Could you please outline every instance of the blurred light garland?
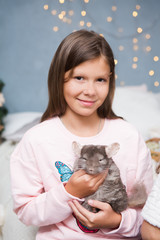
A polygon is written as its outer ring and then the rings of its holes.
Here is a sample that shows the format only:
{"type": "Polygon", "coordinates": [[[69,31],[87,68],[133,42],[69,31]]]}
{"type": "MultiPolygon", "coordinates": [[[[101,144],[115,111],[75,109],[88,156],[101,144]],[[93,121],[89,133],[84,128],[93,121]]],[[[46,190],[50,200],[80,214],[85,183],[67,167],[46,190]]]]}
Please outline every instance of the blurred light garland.
{"type": "MultiPolygon", "coordinates": [[[[101,26],[97,24],[96,19],[91,16],[90,12],[87,8],[88,3],[92,1],[93,0],[80,0],[79,2],[81,6],[77,11],[80,11],[80,16],[81,14],[82,18],[78,23],[77,21],[77,28],[89,28],[93,25],[96,30],[102,36],[106,35],[117,40],[123,40],[132,39],[133,49],[134,53],[140,50],[138,43],[139,43],[139,39],[141,36],[143,40],[144,39],[149,40],[151,37],[150,31],[151,29],[156,27],[160,20],[160,16],[156,17],[153,20],[148,26],[142,28],[138,22],[136,23],[137,27],[134,32],[129,34],[125,34],[124,31],[123,27],[116,26],[115,17],[115,15],[106,16],[105,18],[109,25],[110,23],[114,24],[114,28],[112,29],[117,29],[115,33],[108,31],[104,28],[101,26]]],[[[62,23],[71,24],[72,22],[72,18],[75,14],[74,10],[70,9],[69,8],[68,4],[74,2],[74,0],[56,0],[60,3],[58,9],[53,9],[49,12],[54,16],[57,17],[62,23]],[[59,10],[62,9],[62,11],[59,10]]],[[[141,7],[138,3],[135,7],[135,8],[136,9],[131,12],[133,18],[136,20],[140,14],[138,11],[142,8],[141,7]]],[[[137,69],[138,65],[138,57],[135,56],[132,60],[133,60],[132,66],[131,66],[133,70],[137,69]]],[[[151,52],[152,48],[150,45],[144,46],[143,44],[143,50],[146,54],[150,52],[151,52]]],[[[111,8],[112,12],[110,12],[115,14],[118,8],[114,3],[111,8]]],[[[155,75],[155,71],[152,69],[153,70],[149,70],[148,75],[149,77],[153,77],[155,75]]],[[[53,26],[53,30],[54,32],[58,32],[60,30],[60,26],[53,26]]],[[[118,50],[122,52],[123,51],[125,50],[125,46],[123,45],[119,45],[118,50]]],[[[45,3],[43,7],[45,11],[49,11],[49,5],[45,3]]],[[[158,56],[154,56],[153,58],[153,62],[159,62],[159,58],[158,56]]],[[[154,81],[154,86],[157,87],[160,85],[158,80],[154,81]]],[[[124,81],[120,81],[120,84],[123,85],[126,83],[124,81]]],[[[116,66],[118,64],[118,60],[116,59],[115,58],[115,62],[116,66]]],[[[116,79],[118,79],[118,75],[116,75],[116,79]]]]}

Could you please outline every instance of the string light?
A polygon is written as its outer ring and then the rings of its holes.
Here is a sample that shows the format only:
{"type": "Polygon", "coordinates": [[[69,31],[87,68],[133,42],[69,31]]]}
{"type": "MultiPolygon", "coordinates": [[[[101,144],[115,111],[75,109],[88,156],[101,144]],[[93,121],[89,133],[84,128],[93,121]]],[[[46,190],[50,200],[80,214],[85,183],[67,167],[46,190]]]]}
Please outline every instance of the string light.
{"type": "Polygon", "coordinates": [[[84,21],[80,21],[80,26],[84,26],[85,22],[84,21]]]}
{"type": "Polygon", "coordinates": [[[63,17],[62,21],[65,22],[67,22],[67,18],[65,17],[63,17]]]}
{"type": "Polygon", "coordinates": [[[81,15],[84,16],[86,16],[86,11],[82,10],[84,11],[81,11],[81,15]]]}
{"type": "Polygon", "coordinates": [[[153,76],[154,74],[154,70],[150,70],[149,73],[150,76],[153,76]]]}
{"type": "Polygon", "coordinates": [[[57,11],[56,10],[52,10],[51,13],[52,15],[56,15],[57,13],[57,11]]]}
{"type": "Polygon", "coordinates": [[[91,27],[92,25],[92,23],[90,22],[88,22],[86,23],[87,27],[91,27]]]}
{"type": "Polygon", "coordinates": [[[142,33],[143,31],[144,30],[140,27],[138,27],[137,30],[138,33],[142,33]]]}
{"type": "Polygon", "coordinates": [[[116,65],[118,64],[118,60],[116,59],[114,59],[115,66],[116,65]]]}
{"type": "Polygon", "coordinates": [[[134,45],[133,48],[134,51],[137,51],[139,49],[138,45],[134,45]]]}
{"type": "Polygon", "coordinates": [[[138,39],[137,38],[133,38],[133,43],[137,43],[138,41],[138,39]]]}
{"type": "Polygon", "coordinates": [[[48,8],[49,8],[47,4],[46,5],[45,4],[43,8],[45,9],[43,10],[48,10],[48,8]]]}
{"type": "Polygon", "coordinates": [[[137,11],[133,11],[133,14],[132,12],[133,17],[137,17],[138,16],[138,12],[137,11]]]}
{"type": "Polygon", "coordinates": [[[133,57],[133,61],[135,62],[138,62],[138,57],[133,57]]]}
{"type": "Polygon", "coordinates": [[[69,13],[68,11],[69,16],[73,16],[74,15],[74,11],[73,10],[69,10],[69,13]]]}
{"type": "Polygon", "coordinates": [[[63,14],[60,14],[58,15],[59,19],[63,19],[63,14]]]}
{"type": "Polygon", "coordinates": [[[133,63],[132,66],[133,69],[136,69],[137,68],[137,64],[135,63],[133,63]]]}
{"type": "Polygon", "coordinates": [[[62,11],[61,13],[64,17],[66,15],[66,11],[62,11]]]}
{"type": "Polygon", "coordinates": [[[89,0],[84,0],[85,3],[89,3],[89,0]]]}
{"type": "Polygon", "coordinates": [[[151,35],[150,34],[146,34],[145,37],[146,39],[150,39],[151,37],[151,35]]]}
{"type": "Polygon", "coordinates": [[[141,6],[140,5],[136,5],[136,9],[139,10],[140,10],[141,6]]]}
{"type": "Polygon", "coordinates": [[[107,22],[111,22],[112,21],[112,17],[108,16],[110,17],[107,17],[107,22]]]}
{"type": "Polygon", "coordinates": [[[59,0],[59,3],[62,4],[63,4],[65,0],[59,0]]]}
{"type": "Polygon", "coordinates": [[[117,9],[117,7],[116,6],[112,6],[112,11],[116,11],[117,9]]]}
{"type": "Polygon", "coordinates": [[[66,21],[69,25],[70,23],[71,25],[72,21],[71,19],[67,19],[66,21]]]}
{"type": "Polygon", "coordinates": [[[150,52],[151,51],[151,47],[149,46],[147,46],[146,49],[147,52],[150,52]]]}
{"type": "Polygon", "coordinates": [[[158,56],[154,56],[153,60],[156,62],[159,61],[159,57],[158,56]]]}
{"type": "Polygon", "coordinates": [[[159,82],[157,81],[155,81],[154,84],[155,87],[158,87],[159,86],[159,82]]]}
{"type": "Polygon", "coordinates": [[[59,30],[58,26],[54,26],[53,29],[53,31],[57,32],[59,30]]]}
{"type": "Polygon", "coordinates": [[[124,50],[124,46],[120,45],[119,48],[120,51],[123,51],[124,50]]]}
{"type": "Polygon", "coordinates": [[[123,28],[118,28],[118,32],[122,33],[123,32],[123,28]]]}

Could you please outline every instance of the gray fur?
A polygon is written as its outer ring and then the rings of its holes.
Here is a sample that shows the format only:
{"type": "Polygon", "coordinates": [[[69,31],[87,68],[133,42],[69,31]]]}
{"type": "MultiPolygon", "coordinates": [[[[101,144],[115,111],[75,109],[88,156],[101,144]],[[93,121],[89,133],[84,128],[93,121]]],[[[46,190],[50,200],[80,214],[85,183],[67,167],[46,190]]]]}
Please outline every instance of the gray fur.
{"type": "Polygon", "coordinates": [[[94,199],[98,200],[102,202],[106,202],[110,204],[112,208],[115,212],[119,213],[126,209],[128,205],[128,200],[125,186],[122,182],[120,176],[120,172],[118,168],[114,162],[111,157],[112,154],[113,156],[117,150],[118,152],[119,144],[112,144],[112,146],[104,146],[86,145],[82,147],[81,151],[77,151],[78,147],[74,141],[74,148],[76,152],[74,152],[80,154],[79,158],[75,161],[74,170],[75,171],[82,169],[83,169],[89,174],[96,174],[101,172],[109,168],[107,176],[103,183],[99,188],[93,195],[86,197],[84,202],[82,205],[87,209],[90,211],[93,211],[92,207],[88,204],[88,200],[90,199],[94,199]],[[106,152],[108,152],[109,158],[106,153],[106,152]]]}
{"type": "Polygon", "coordinates": [[[147,198],[147,195],[145,187],[143,184],[134,184],[132,190],[131,194],[128,198],[126,191],[126,188],[121,179],[119,169],[111,157],[118,152],[119,148],[119,143],[114,143],[108,146],[96,145],[85,145],[82,147],[77,143],[73,141],[73,148],[74,152],[77,156],[74,166],[74,171],[77,171],[81,169],[85,170],[89,174],[96,174],[100,173],[108,168],[108,173],[106,178],[103,183],[95,193],[85,198],[85,201],[81,204],[90,211],[95,212],[95,210],[88,203],[88,199],[94,199],[102,202],[106,202],[110,204],[112,208],[115,212],[119,213],[125,210],[128,206],[132,208],[143,207],[147,198]]]}

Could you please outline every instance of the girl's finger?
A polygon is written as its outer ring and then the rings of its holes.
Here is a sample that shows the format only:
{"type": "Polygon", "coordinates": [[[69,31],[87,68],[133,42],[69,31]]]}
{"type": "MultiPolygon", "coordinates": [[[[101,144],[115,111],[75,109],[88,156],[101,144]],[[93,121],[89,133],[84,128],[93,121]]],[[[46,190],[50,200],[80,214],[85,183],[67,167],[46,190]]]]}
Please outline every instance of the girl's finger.
{"type": "Polygon", "coordinates": [[[100,174],[96,177],[96,181],[95,185],[98,186],[102,184],[107,176],[108,172],[108,169],[106,170],[102,173],[100,174]]]}
{"type": "Polygon", "coordinates": [[[76,176],[79,177],[85,175],[87,173],[82,169],[79,170],[74,173],[74,174],[78,175],[76,176]]]}
{"type": "Polygon", "coordinates": [[[89,205],[93,207],[97,208],[103,211],[107,208],[110,208],[110,205],[109,204],[105,202],[106,203],[96,200],[89,199],[88,202],[89,205]]]}
{"type": "Polygon", "coordinates": [[[77,211],[78,212],[83,215],[85,216],[86,214],[86,217],[88,213],[89,215],[91,212],[84,208],[77,200],[73,200],[72,202],[74,205],[77,211]]]}
{"type": "MultiPolygon", "coordinates": [[[[73,201],[69,201],[68,203],[71,208],[79,221],[84,224],[88,221],[88,220],[82,212],[84,212],[80,210],[82,210],[81,207],[84,208],[77,202],[79,201],[74,200],[73,201]]],[[[87,211],[86,208],[85,210],[87,211]]]]}

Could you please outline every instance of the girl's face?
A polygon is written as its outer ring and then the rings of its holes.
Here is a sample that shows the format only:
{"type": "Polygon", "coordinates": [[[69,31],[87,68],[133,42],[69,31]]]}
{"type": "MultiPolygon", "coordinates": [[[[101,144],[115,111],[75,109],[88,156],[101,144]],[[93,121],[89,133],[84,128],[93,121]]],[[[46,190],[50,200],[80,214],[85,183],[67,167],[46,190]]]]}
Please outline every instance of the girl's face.
{"type": "Polygon", "coordinates": [[[84,116],[88,117],[92,115],[97,115],[97,109],[102,105],[108,94],[109,88],[109,84],[110,68],[106,61],[104,57],[98,57],[98,58],[86,61],[74,68],[71,78],[69,76],[71,69],[65,73],[64,90],[64,97],[66,101],[67,105],[66,112],[67,114],[71,114],[71,116],[75,115],[84,116]]]}

